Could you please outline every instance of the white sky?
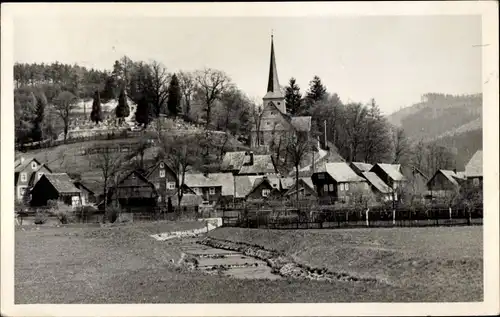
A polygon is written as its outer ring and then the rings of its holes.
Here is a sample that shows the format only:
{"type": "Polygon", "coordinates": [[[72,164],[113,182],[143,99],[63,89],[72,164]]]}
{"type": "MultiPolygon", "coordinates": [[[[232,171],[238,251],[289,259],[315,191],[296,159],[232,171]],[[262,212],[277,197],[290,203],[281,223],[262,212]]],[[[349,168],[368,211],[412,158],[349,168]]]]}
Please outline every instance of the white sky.
{"type": "Polygon", "coordinates": [[[31,16],[14,20],[14,59],[18,62],[49,62],[75,63],[90,67],[111,69],[115,60],[126,54],[133,60],[157,60],[165,64],[170,71],[198,69],[207,66],[225,71],[242,90],[252,97],[261,98],[266,93],[270,48],[270,32],[274,30],[275,50],[280,84],[285,86],[291,76],[296,77],[303,93],[314,75],[320,76],[329,91],[337,93],[344,102],[348,100],[366,102],[373,97],[386,114],[419,101],[422,93],[437,92],[457,94],[481,92],[481,47],[472,47],[481,43],[481,16],[438,16],[306,17],[218,17],[152,17],[114,18],[104,17],[86,18],[53,16],[49,18],[31,16]]]}

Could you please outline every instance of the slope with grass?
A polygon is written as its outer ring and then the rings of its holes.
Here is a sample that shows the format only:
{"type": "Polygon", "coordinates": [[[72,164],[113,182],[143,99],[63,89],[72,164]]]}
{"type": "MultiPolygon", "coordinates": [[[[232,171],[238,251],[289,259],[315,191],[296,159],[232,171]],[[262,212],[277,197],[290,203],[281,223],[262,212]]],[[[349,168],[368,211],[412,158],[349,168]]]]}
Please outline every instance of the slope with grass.
{"type": "Polygon", "coordinates": [[[269,230],[230,228],[220,228],[208,234],[211,238],[245,243],[284,253],[294,259],[296,263],[315,268],[324,268],[336,272],[344,272],[350,275],[375,279],[403,289],[413,289],[422,296],[422,300],[432,298],[439,298],[443,301],[477,301],[482,299],[483,278],[482,235],[482,227],[462,227],[446,228],[411,228],[328,230],[269,230]]]}

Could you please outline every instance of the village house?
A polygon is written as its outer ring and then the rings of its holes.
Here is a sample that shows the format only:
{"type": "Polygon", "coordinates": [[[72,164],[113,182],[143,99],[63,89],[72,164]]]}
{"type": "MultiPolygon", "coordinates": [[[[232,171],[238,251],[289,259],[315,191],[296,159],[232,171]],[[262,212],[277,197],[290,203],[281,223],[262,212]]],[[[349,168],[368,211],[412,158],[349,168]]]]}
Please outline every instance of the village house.
{"type": "Polygon", "coordinates": [[[461,172],[460,174],[455,171],[449,170],[438,170],[427,183],[427,187],[430,195],[434,198],[442,198],[449,197],[455,195],[459,192],[461,186],[466,180],[465,176],[461,172]]]}
{"type": "Polygon", "coordinates": [[[46,206],[49,200],[57,200],[62,202],[67,205],[74,207],[82,206],[82,195],[81,190],[76,187],[72,179],[65,173],[48,173],[42,175],[31,191],[31,205],[35,207],[46,206]]]}
{"type": "Polygon", "coordinates": [[[403,194],[412,194],[413,198],[419,199],[423,201],[427,193],[428,187],[427,189],[427,184],[429,180],[428,176],[421,171],[421,170],[414,166],[401,166],[401,173],[406,181],[404,183],[403,194]]]}
{"type": "Polygon", "coordinates": [[[372,194],[372,196],[367,195],[368,199],[373,198],[375,202],[385,202],[393,200],[392,190],[376,173],[367,171],[360,174],[366,179],[370,187],[372,194]]]}
{"type": "Polygon", "coordinates": [[[167,204],[168,198],[173,196],[177,191],[177,176],[173,170],[169,167],[165,161],[161,160],[154,164],[144,173],[144,177],[155,186],[155,188],[158,194],[158,204],[163,205],[167,204]]]}
{"type": "Polygon", "coordinates": [[[482,156],[483,158],[483,151],[479,150],[474,154],[465,167],[465,176],[467,180],[468,185],[479,188],[482,188],[483,184],[483,171],[482,167],[483,161],[482,156]]]}
{"type": "Polygon", "coordinates": [[[243,175],[251,176],[264,175],[274,175],[278,173],[275,164],[271,155],[256,155],[252,152],[238,151],[236,152],[227,152],[224,156],[221,165],[221,172],[242,176],[243,175]]]}
{"type": "Polygon", "coordinates": [[[271,47],[270,64],[267,89],[267,93],[263,98],[263,107],[261,110],[260,119],[253,124],[250,135],[250,145],[255,148],[259,147],[269,149],[273,143],[278,143],[280,138],[287,138],[296,135],[302,138],[309,138],[311,130],[311,116],[297,116],[293,117],[287,114],[285,103],[285,96],[281,89],[279,82],[276,64],[273,38],[271,38],[271,47]]]}
{"type": "MultiPolygon", "coordinates": [[[[299,199],[304,199],[315,198],[317,197],[317,193],[314,187],[313,183],[312,178],[308,177],[304,177],[300,178],[299,176],[299,190],[298,188],[299,194],[299,199]]],[[[296,186],[295,179],[293,179],[293,185],[289,186],[288,190],[283,194],[284,197],[290,200],[292,200],[296,199],[296,195],[297,191],[296,186]]]]}
{"type": "Polygon", "coordinates": [[[268,198],[271,193],[273,194],[273,197],[277,197],[281,196],[280,189],[280,179],[276,177],[272,176],[249,176],[245,175],[243,176],[235,176],[235,202],[242,202],[248,199],[253,200],[258,199],[262,200],[268,198]]]}
{"type": "Polygon", "coordinates": [[[370,191],[368,184],[365,179],[356,174],[346,162],[336,162],[334,163],[328,163],[324,164],[324,168],[322,168],[313,174],[312,179],[318,196],[322,198],[327,198],[332,202],[348,203],[351,197],[357,194],[363,195],[370,191]]]}
{"type": "Polygon", "coordinates": [[[349,165],[351,168],[357,175],[362,176],[364,175],[361,175],[365,172],[369,172],[370,170],[373,166],[372,164],[360,162],[351,162],[349,165]]]}
{"type": "Polygon", "coordinates": [[[268,177],[264,176],[264,177],[255,178],[253,182],[253,186],[245,196],[246,201],[260,201],[273,198],[280,198],[281,194],[279,190],[273,184],[268,177]]]}
{"type": "Polygon", "coordinates": [[[192,190],[193,190],[196,195],[202,197],[203,201],[207,201],[211,203],[217,203],[224,199],[230,200],[234,195],[235,182],[234,177],[231,173],[194,173],[192,174],[185,174],[184,184],[192,190]]]}
{"type": "Polygon", "coordinates": [[[376,163],[370,170],[370,172],[374,172],[380,179],[392,189],[395,201],[399,200],[399,196],[398,193],[404,182],[405,178],[401,172],[401,164],[394,164],[376,163]]]}
{"type": "Polygon", "coordinates": [[[94,204],[97,202],[97,198],[94,191],[92,190],[90,186],[81,181],[75,181],[74,183],[75,187],[79,189],[81,192],[81,204],[83,205],[87,205],[94,204]]]}
{"type": "Polygon", "coordinates": [[[30,199],[29,195],[30,191],[37,182],[43,176],[41,175],[52,173],[49,167],[41,163],[35,158],[27,159],[22,157],[14,162],[15,170],[15,196],[16,200],[28,202],[30,199]]]}
{"type": "Polygon", "coordinates": [[[134,170],[123,177],[114,187],[110,188],[108,205],[114,202],[118,202],[122,209],[128,210],[128,212],[143,211],[151,211],[157,206],[158,196],[158,192],[155,187],[155,185],[139,172],[134,170]]]}

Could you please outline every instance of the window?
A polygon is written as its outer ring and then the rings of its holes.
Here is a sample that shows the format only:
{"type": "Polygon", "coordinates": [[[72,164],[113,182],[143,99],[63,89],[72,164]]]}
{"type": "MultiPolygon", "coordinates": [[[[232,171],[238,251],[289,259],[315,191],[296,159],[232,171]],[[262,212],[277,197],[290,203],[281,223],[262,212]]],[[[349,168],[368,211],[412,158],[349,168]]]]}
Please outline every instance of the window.
{"type": "Polygon", "coordinates": [[[267,120],[266,125],[270,125],[270,122],[268,121],[267,120]]]}
{"type": "Polygon", "coordinates": [[[345,189],[344,183],[341,183],[340,186],[340,191],[344,191],[345,189]]]}
{"type": "Polygon", "coordinates": [[[43,172],[39,172],[38,175],[38,180],[40,180],[44,173],[43,172]]]}
{"type": "Polygon", "coordinates": [[[334,192],[334,185],[333,184],[329,184],[329,190],[330,192],[334,192]]]}
{"type": "Polygon", "coordinates": [[[318,174],[318,179],[324,179],[324,177],[325,179],[324,174],[318,174]]]}
{"type": "Polygon", "coordinates": [[[325,184],[324,187],[323,191],[324,189],[324,192],[328,192],[328,184],[325,184]]]}
{"type": "Polygon", "coordinates": [[[73,207],[81,205],[80,204],[80,197],[78,196],[72,196],[71,200],[71,204],[73,207]]]}
{"type": "Polygon", "coordinates": [[[349,185],[347,182],[345,185],[345,190],[348,191],[349,189],[349,185]]]}
{"type": "Polygon", "coordinates": [[[37,167],[37,163],[36,162],[32,162],[31,165],[31,167],[34,171],[37,167]]]}
{"type": "Polygon", "coordinates": [[[167,185],[167,189],[171,189],[169,190],[175,189],[176,185],[175,182],[168,182],[167,185]]]}
{"type": "Polygon", "coordinates": [[[267,197],[270,193],[270,190],[268,189],[263,189],[262,191],[262,195],[263,197],[267,197]]]}
{"type": "Polygon", "coordinates": [[[27,174],[25,173],[21,173],[21,181],[26,182],[27,180],[27,174]]]}
{"type": "Polygon", "coordinates": [[[165,176],[165,170],[160,170],[160,178],[164,178],[165,176]]]}
{"type": "Polygon", "coordinates": [[[479,179],[477,178],[473,178],[473,184],[474,186],[478,186],[479,184],[479,179]]]}
{"type": "Polygon", "coordinates": [[[26,192],[26,187],[20,187],[19,190],[19,197],[21,198],[25,196],[26,192]]]}
{"type": "Polygon", "coordinates": [[[209,187],[209,194],[211,195],[215,195],[215,188],[211,187],[210,189],[209,187]]]}

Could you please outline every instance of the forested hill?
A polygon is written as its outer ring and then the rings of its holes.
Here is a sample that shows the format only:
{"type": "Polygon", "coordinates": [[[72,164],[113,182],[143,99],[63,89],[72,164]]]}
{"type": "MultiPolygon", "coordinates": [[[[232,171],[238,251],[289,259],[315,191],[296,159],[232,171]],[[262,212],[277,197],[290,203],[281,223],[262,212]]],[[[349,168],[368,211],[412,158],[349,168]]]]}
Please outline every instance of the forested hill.
{"type": "Polygon", "coordinates": [[[424,142],[435,141],[457,152],[457,168],[463,166],[477,150],[482,148],[482,94],[466,95],[452,95],[433,93],[428,93],[422,97],[421,102],[400,110],[388,116],[388,120],[393,124],[402,127],[410,140],[416,141],[423,140],[424,142]]]}

